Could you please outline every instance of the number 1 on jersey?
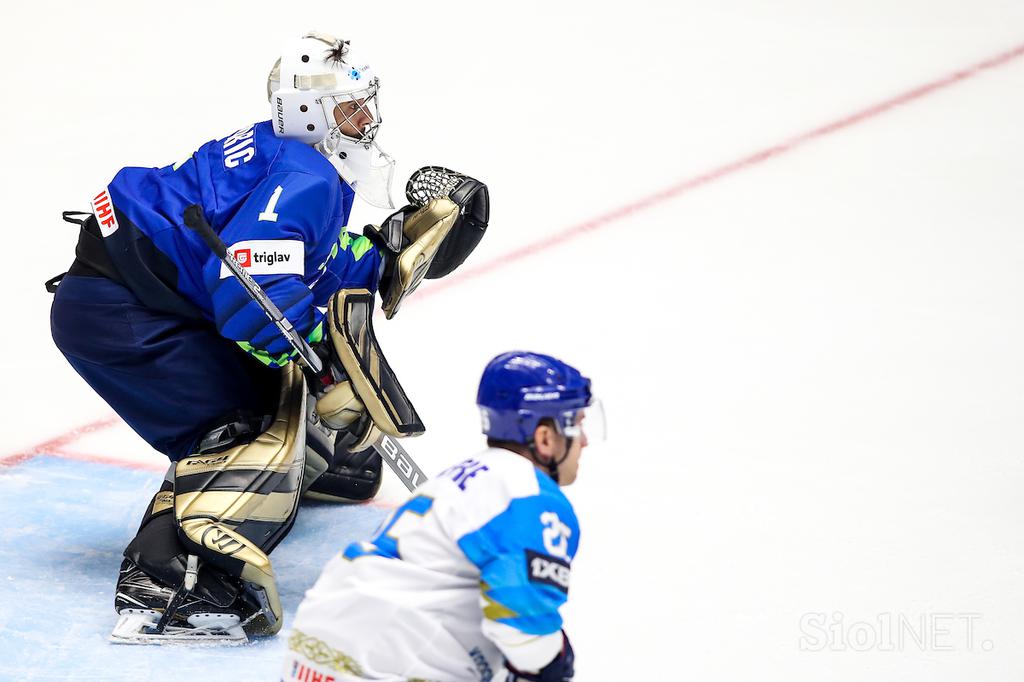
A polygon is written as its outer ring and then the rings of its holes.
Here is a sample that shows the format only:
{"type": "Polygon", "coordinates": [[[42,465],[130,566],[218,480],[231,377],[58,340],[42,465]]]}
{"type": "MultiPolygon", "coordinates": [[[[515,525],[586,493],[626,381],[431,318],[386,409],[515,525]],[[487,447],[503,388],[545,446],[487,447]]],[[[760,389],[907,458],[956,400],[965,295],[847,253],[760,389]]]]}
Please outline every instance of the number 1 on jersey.
{"type": "Polygon", "coordinates": [[[265,209],[258,216],[258,221],[262,221],[277,222],[278,214],[273,212],[283,190],[282,186],[278,185],[269,200],[265,209]]]}

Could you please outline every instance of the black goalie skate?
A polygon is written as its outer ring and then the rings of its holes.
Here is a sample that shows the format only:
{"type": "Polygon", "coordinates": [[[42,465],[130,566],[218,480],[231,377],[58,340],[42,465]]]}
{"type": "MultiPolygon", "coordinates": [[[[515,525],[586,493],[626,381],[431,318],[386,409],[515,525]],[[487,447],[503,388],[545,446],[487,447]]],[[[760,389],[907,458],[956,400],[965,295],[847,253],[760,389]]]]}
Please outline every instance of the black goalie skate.
{"type": "Polygon", "coordinates": [[[243,630],[246,614],[239,608],[221,607],[199,598],[192,592],[198,567],[197,559],[192,555],[183,585],[177,589],[161,584],[145,573],[130,559],[124,559],[120,570],[114,602],[119,619],[111,635],[111,641],[118,643],[144,644],[149,643],[199,643],[240,644],[249,641],[243,630]]]}

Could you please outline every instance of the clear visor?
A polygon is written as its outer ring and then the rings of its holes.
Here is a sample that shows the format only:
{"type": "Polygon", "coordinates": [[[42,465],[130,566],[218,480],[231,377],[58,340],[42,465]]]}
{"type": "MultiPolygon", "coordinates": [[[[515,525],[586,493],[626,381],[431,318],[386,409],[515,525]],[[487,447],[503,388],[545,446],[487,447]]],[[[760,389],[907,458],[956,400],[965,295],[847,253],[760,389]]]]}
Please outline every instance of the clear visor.
{"type": "Polygon", "coordinates": [[[566,423],[561,424],[562,434],[570,438],[578,438],[585,433],[588,442],[604,442],[607,438],[606,419],[602,401],[596,398],[592,398],[590,405],[567,415],[566,423]]]}

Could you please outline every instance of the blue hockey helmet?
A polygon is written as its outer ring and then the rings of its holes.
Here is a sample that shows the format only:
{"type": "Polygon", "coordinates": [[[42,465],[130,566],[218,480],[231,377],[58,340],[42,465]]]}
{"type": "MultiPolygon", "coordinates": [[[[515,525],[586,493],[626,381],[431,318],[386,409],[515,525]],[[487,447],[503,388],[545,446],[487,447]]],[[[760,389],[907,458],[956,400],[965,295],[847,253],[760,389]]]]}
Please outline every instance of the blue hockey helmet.
{"type": "Polygon", "coordinates": [[[576,416],[592,403],[591,381],[572,366],[548,355],[523,351],[513,351],[500,354],[489,362],[484,370],[478,392],[477,401],[481,414],[483,433],[491,439],[528,445],[532,443],[535,430],[542,419],[550,419],[564,435],[574,435],[576,416]]]}

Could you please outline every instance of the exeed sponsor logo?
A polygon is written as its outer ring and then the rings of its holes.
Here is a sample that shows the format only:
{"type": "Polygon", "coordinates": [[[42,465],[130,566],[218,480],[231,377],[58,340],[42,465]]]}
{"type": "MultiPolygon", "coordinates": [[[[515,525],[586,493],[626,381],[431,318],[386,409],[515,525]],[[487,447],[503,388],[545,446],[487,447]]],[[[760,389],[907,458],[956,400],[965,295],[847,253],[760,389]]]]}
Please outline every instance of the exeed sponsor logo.
{"type": "Polygon", "coordinates": [[[552,586],[567,594],[569,587],[571,569],[569,563],[559,558],[538,553],[527,549],[526,554],[529,579],[533,582],[538,582],[552,586]]]}

